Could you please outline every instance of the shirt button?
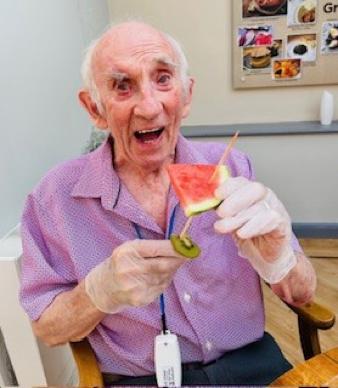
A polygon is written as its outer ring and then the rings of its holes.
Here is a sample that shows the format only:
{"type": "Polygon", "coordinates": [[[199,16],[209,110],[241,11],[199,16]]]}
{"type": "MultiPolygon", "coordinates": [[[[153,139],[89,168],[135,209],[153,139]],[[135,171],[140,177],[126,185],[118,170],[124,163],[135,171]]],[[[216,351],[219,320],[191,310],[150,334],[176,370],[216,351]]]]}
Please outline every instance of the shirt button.
{"type": "Polygon", "coordinates": [[[184,295],[184,300],[188,303],[190,303],[191,299],[191,295],[189,293],[185,292],[184,295]]]}
{"type": "Polygon", "coordinates": [[[210,351],[212,350],[213,346],[212,342],[211,342],[208,340],[207,340],[205,345],[207,350],[210,351]]]}

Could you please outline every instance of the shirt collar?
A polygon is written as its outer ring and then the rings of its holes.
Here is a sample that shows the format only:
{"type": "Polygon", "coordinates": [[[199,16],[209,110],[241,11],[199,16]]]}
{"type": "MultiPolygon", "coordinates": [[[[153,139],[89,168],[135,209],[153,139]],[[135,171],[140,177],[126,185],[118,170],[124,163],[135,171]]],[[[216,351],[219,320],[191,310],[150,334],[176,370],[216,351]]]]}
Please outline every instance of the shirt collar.
{"type": "MultiPolygon", "coordinates": [[[[123,205],[131,207],[134,202],[131,197],[122,186],[119,178],[113,166],[113,154],[112,156],[113,140],[109,137],[95,150],[87,155],[87,162],[84,167],[80,176],[72,191],[72,197],[93,198],[101,198],[102,206],[107,210],[114,210],[118,211],[121,206],[119,199],[123,190],[123,198],[128,200],[128,204],[123,205]]],[[[203,164],[208,162],[196,146],[198,143],[189,141],[179,134],[176,148],[175,163],[195,164],[198,163],[203,164]]],[[[178,200],[171,187],[169,197],[169,205],[168,209],[170,213],[177,204],[178,200]]],[[[139,217],[133,221],[137,222],[139,217]]],[[[122,209],[121,214],[126,210],[122,209]]]]}
{"type": "Polygon", "coordinates": [[[112,148],[112,141],[109,136],[99,147],[87,156],[87,162],[78,180],[73,189],[71,194],[73,197],[92,198],[101,198],[102,206],[108,210],[112,210],[118,198],[120,189],[120,180],[113,167],[112,148]]]}
{"type": "Polygon", "coordinates": [[[209,164],[208,160],[205,158],[204,154],[200,151],[198,146],[199,142],[191,141],[187,140],[183,135],[179,134],[177,143],[176,148],[175,163],[190,164],[209,164]]]}

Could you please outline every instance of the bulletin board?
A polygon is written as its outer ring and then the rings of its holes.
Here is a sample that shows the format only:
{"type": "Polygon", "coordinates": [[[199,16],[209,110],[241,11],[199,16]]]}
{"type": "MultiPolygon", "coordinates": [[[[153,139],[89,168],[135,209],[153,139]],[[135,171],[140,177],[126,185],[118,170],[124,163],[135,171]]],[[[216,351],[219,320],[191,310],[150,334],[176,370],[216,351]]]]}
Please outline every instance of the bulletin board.
{"type": "Polygon", "coordinates": [[[232,57],[233,67],[233,88],[238,89],[269,87],[292,86],[338,84],[338,0],[333,1],[321,0],[232,0],[232,9],[233,53],[232,57]]]}

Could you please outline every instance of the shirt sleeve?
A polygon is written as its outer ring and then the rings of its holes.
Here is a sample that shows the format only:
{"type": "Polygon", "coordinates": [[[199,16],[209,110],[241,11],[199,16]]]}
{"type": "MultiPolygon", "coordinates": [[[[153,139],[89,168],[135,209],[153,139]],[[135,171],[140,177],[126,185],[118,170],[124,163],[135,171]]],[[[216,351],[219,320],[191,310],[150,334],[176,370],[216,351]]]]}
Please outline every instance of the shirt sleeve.
{"type": "Polygon", "coordinates": [[[231,153],[227,164],[230,169],[232,177],[242,176],[252,181],[256,180],[255,174],[252,163],[250,157],[246,154],[236,149],[234,149],[231,153]]]}
{"type": "Polygon", "coordinates": [[[247,174],[248,179],[252,181],[256,180],[256,177],[251,160],[247,155],[245,155],[247,162],[248,167],[247,174]]]}
{"type": "Polygon", "coordinates": [[[21,279],[19,297],[21,304],[31,320],[37,320],[43,312],[53,301],[56,296],[62,292],[70,290],[75,286],[77,282],[74,273],[74,268],[65,248],[64,243],[58,232],[58,229],[54,220],[47,210],[42,209],[33,195],[29,195],[26,202],[21,222],[21,235],[23,250],[23,256],[21,261],[20,276],[21,279]]]}

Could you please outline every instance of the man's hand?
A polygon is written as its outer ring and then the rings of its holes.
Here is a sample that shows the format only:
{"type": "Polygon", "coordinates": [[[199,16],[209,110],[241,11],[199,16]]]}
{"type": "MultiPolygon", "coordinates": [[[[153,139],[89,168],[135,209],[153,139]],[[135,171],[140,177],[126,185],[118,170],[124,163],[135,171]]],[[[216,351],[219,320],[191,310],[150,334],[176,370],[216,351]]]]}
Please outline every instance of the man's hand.
{"type": "Polygon", "coordinates": [[[242,177],[230,178],[216,190],[216,196],[223,200],[216,213],[222,218],[215,223],[215,230],[221,233],[232,233],[239,249],[239,254],[249,260],[251,264],[264,280],[270,283],[276,283],[283,279],[296,264],[297,260],[291,246],[291,225],[290,218],[283,205],[272,191],[259,183],[250,181],[242,177]]]}
{"type": "Polygon", "coordinates": [[[85,278],[85,289],[90,298],[97,308],[103,312],[110,313],[116,313],[126,307],[135,306],[144,306],[155,300],[169,285],[178,268],[188,260],[177,254],[173,249],[169,240],[134,240],[121,245],[113,251],[112,256],[107,259],[92,270],[85,278]]]}

